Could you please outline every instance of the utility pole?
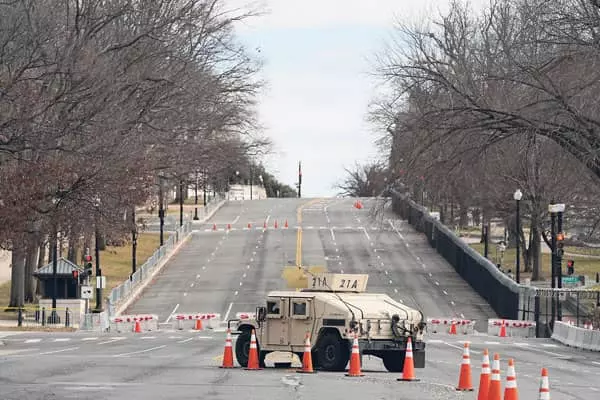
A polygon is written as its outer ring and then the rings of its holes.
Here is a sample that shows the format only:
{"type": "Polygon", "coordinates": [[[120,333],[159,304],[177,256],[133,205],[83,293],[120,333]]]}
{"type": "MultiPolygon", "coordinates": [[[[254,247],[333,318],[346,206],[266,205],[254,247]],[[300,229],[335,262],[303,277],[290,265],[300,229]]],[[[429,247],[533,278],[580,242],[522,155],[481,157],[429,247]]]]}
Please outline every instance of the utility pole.
{"type": "MultiPolygon", "coordinates": [[[[549,208],[551,219],[551,288],[554,289],[556,288],[556,226],[556,213],[552,211],[553,209],[551,204],[549,208]]],[[[552,316],[551,321],[552,325],[551,328],[554,329],[554,323],[556,316],[556,304],[558,299],[554,296],[552,296],[551,301],[551,314],[552,316]]]]}
{"type": "MultiPolygon", "coordinates": [[[[551,243],[552,251],[551,260],[552,288],[562,288],[562,254],[563,238],[564,236],[562,232],[562,216],[565,209],[565,204],[556,204],[550,204],[548,209],[551,216],[551,243]],[[560,235],[560,239],[556,237],[560,235]]],[[[554,326],[554,322],[556,319],[561,320],[562,316],[562,310],[559,297],[552,296],[552,329],[554,326]]]]}
{"type": "Polygon", "coordinates": [[[184,188],[183,180],[180,180],[179,185],[179,196],[180,216],[180,227],[183,226],[183,186],[184,188]]]}

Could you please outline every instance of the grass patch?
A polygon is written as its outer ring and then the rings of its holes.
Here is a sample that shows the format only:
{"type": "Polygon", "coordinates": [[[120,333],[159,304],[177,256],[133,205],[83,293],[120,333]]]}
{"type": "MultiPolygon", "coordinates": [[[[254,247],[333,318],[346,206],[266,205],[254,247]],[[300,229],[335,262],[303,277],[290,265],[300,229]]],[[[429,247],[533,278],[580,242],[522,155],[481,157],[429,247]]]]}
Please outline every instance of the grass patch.
{"type": "Polygon", "coordinates": [[[580,255],[595,256],[600,257],[600,248],[590,247],[565,246],[564,251],[565,249],[565,253],[577,254],[580,255]]]}
{"type": "MultiPolygon", "coordinates": [[[[566,259],[573,259],[575,262],[575,275],[586,275],[595,279],[596,272],[600,272],[600,259],[582,257],[572,256],[563,257],[563,274],[566,274],[566,259]]],[[[505,250],[501,265],[502,269],[506,271],[510,269],[515,275],[516,255],[515,248],[505,250]]],[[[551,260],[551,254],[547,253],[542,253],[541,268],[541,273],[544,279],[549,279],[551,276],[550,266],[551,260]]],[[[489,245],[488,258],[495,264],[500,263],[499,251],[496,258],[496,245],[489,245]]],[[[479,243],[469,245],[478,252],[483,255],[484,251],[484,245],[479,243]]],[[[531,277],[531,273],[521,271],[520,275],[522,279],[531,277]]],[[[523,262],[522,257],[520,262],[523,262]]]]}
{"type": "MultiPolygon", "coordinates": [[[[106,287],[103,291],[103,297],[106,298],[110,293],[113,288],[119,285],[130,276],[132,269],[132,245],[130,242],[121,247],[106,246],[106,249],[100,252],[100,262],[103,275],[106,276],[106,287]]],[[[148,258],[159,248],[160,242],[160,233],[139,233],[137,248],[137,268],[139,269],[148,258]]],[[[10,302],[10,281],[0,285],[0,307],[6,307],[10,302]]],[[[5,312],[4,309],[0,309],[0,319],[16,319],[16,313],[11,311],[5,312]]],[[[165,243],[168,239],[170,234],[165,231],[164,236],[165,243]]],[[[91,299],[91,304],[95,304],[95,299],[91,299]]],[[[92,279],[92,287],[94,284],[95,279],[92,279]]],[[[94,275],[95,273],[95,262],[94,265],[94,275]]]]}

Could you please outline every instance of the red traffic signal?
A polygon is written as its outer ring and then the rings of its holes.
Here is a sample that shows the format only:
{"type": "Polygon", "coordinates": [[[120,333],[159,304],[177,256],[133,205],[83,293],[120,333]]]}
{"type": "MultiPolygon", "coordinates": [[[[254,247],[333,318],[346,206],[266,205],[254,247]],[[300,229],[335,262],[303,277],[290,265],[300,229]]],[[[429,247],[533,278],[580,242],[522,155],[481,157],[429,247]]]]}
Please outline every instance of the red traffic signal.
{"type": "Polygon", "coordinates": [[[72,274],[73,279],[77,280],[79,276],[79,272],[78,270],[74,270],[73,269],[72,274]]]}
{"type": "Polygon", "coordinates": [[[90,255],[85,255],[84,257],[84,261],[87,262],[91,262],[92,260],[92,256],[90,255]]]}

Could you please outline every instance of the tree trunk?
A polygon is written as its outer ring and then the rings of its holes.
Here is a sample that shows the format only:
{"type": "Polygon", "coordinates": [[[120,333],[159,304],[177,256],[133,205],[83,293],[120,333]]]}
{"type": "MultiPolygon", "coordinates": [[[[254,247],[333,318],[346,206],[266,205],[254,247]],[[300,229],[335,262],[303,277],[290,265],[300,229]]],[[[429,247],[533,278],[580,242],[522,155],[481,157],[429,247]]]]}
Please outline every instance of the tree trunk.
{"type": "Polygon", "coordinates": [[[46,247],[47,245],[46,240],[46,235],[44,235],[40,238],[39,249],[39,254],[37,267],[38,269],[44,266],[47,262],[46,257],[47,259],[46,251],[46,247]]]}
{"type": "Polygon", "coordinates": [[[9,307],[22,307],[24,304],[24,283],[25,261],[25,250],[21,247],[14,247],[12,250],[12,262],[11,281],[11,285],[9,307]]]}
{"type": "Polygon", "coordinates": [[[479,208],[475,208],[473,211],[473,223],[475,226],[479,226],[482,223],[481,218],[481,209],[479,208]]]}
{"type": "Polygon", "coordinates": [[[73,263],[77,264],[78,262],[77,258],[78,250],[78,243],[76,235],[72,232],[71,233],[70,237],[69,235],[68,250],[67,259],[73,263]]]}
{"type": "Polygon", "coordinates": [[[36,280],[33,276],[33,272],[35,271],[38,264],[39,248],[39,236],[35,235],[31,235],[31,241],[27,249],[27,253],[25,265],[24,276],[24,301],[29,303],[33,302],[35,298],[36,284],[36,280]]]}
{"type": "Polygon", "coordinates": [[[541,231],[541,227],[539,221],[535,220],[535,224],[533,220],[532,223],[531,230],[532,234],[532,238],[529,251],[531,256],[532,264],[532,276],[531,281],[537,281],[542,280],[541,271],[541,237],[540,239],[541,231]]]}
{"type": "Polygon", "coordinates": [[[459,228],[463,228],[468,227],[468,206],[465,204],[460,204],[459,219],[459,228]]]}

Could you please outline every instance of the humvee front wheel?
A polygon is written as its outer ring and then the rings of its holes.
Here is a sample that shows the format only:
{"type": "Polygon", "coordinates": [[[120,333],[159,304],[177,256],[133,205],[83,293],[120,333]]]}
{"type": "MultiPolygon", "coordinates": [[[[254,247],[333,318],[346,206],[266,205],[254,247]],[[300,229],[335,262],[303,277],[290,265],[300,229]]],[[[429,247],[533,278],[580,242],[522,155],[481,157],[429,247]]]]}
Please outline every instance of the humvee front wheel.
{"type": "Polygon", "coordinates": [[[398,353],[394,353],[388,354],[382,357],[383,363],[388,372],[402,372],[404,365],[404,353],[396,352],[398,353]]]}
{"type": "Polygon", "coordinates": [[[344,371],[349,359],[349,351],[348,346],[344,345],[344,341],[336,334],[332,333],[327,333],[318,341],[317,352],[317,364],[320,369],[331,371],[344,371]]]}
{"type": "MultiPolygon", "coordinates": [[[[238,337],[236,341],[236,349],[235,347],[237,361],[242,367],[246,368],[248,364],[250,343],[251,339],[251,331],[243,331],[238,337]]],[[[263,369],[265,366],[265,358],[268,353],[260,351],[260,347],[257,342],[257,348],[259,356],[259,366],[263,369]]]]}

